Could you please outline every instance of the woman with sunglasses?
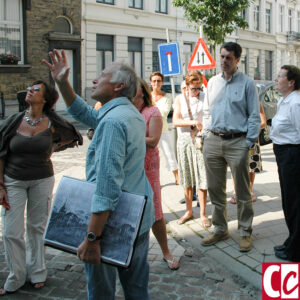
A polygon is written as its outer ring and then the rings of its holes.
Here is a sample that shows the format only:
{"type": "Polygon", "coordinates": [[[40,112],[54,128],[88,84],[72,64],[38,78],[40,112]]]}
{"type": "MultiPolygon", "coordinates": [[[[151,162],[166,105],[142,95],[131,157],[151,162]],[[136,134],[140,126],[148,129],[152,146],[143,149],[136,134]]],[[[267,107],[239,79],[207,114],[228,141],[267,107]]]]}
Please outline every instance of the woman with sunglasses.
{"type": "Polygon", "coordinates": [[[153,191],[154,195],[153,199],[155,211],[155,222],[152,227],[152,231],[158,242],[163,253],[163,257],[170,269],[175,270],[179,268],[179,263],[172,255],[168,247],[166,227],[165,221],[163,215],[161,200],[160,171],[159,151],[157,145],[160,139],[163,124],[162,117],[158,109],[152,101],[151,92],[150,88],[144,80],[140,78],[140,86],[134,99],[133,98],[133,103],[143,116],[146,124],[146,144],[145,167],[145,172],[153,191]]]}
{"type": "Polygon", "coordinates": [[[45,285],[47,274],[45,263],[43,236],[49,212],[54,182],[54,174],[53,167],[50,157],[54,151],[60,151],[78,144],[82,145],[82,136],[72,125],[57,115],[52,109],[58,99],[59,95],[55,88],[42,81],[36,81],[28,88],[25,100],[29,106],[27,110],[10,116],[0,127],[0,205],[2,205],[2,230],[6,261],[9,268],[9,274],[6,280],[4,287],[0,289],[0,296],[15,292],[25,284],[26,279],[30,280],[34,288],[39,289],[45,285]],[[26,244],[24,237],[25,231],[24,222],[25,206],[27,215],[26,224],[26,244]]]}
{"type": "Polygon", "coordinates": [[[159,142],[159,145],[165,157],[168,167],[168,169],[172,171],[174,175],[175,179],[175,184],[179,185],[178,169],[175,152],[173,148],[168,130],[168,126],[167,119],[169,113],[172,105],[172,98],[170,94],[167,94],[161,90],[164,81],[164,77],[162,73],[158,72],[155,72],[150,75],[150,83],[152,87],[152,97],[162,116],[163,120],[163,126],[161,138],[159,142]]]}
{"type": "Polygon", "coordinates": [[[212,226],[206,215],[207,184],[206,179],[206,174],[201,146],[197,147],[195,142],[196,138],[200,138],[202,130],[203,109],[204,93],[200,90],[203,82],[202,74],[198,71],[194,70],[189,72],[185,77],[186,87],[186,93],[181,94],[179,98],[177,98],[174,106],[173,121],[173,125],[178,128],[177,152],[178,158],[179,180],[184,189],[185,200],[186,204],[186,213],[177,221],[180,225],[193,218],[192,202],[193,198],[193,187],[196,186],[200,207],[200,214],[202,226],[206,228],[212,226]]]}

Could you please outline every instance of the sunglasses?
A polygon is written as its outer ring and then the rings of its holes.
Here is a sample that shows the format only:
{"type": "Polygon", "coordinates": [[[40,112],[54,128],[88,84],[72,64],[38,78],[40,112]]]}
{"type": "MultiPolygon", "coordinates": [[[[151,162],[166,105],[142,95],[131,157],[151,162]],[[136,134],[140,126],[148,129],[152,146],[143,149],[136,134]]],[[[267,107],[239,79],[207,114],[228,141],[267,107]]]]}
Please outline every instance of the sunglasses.
{"type": "Polygon", "coordinates": [[[40,91],[41,88],[39,87],[35,87],[29,86],[25,89],[28,91],[30,91],[32,89],[35,91],[40,91]]]}
{"type": "Polygon", "coordinates": [[[199,91],[201,91],[201,88],[190,88],[190,91],[194,92],[199,91]]]}

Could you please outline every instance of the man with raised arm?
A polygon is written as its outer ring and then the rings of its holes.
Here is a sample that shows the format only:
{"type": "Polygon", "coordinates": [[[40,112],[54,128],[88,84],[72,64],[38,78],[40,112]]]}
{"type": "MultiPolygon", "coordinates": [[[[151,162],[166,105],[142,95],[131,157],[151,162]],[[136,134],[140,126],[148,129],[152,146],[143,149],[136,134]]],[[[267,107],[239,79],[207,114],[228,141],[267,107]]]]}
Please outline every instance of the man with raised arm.
{"type": "Polygon", "coordinates": [[[74,118],[90,127],[96,129],[87,153],[86,164],[86,181],[96,182],[96,191],[92,199],[91,214],[87,235],[78,249],[78,257],[85,262],[85,267],[88,283],[88,299],[115,299],[116,270],[118,271],[126,299],[149,299],[148,290],[149,268],[147,259],[149,239],[149,231],[154,221],[152,198],[152,191],[144,170],[145,144],[145,123],[143,118],[131,102],[137,91],[137,77],[133,69],[124,64],[114,63],[102,71],[99,77],[93,81],[92,98],[101,102],[102,108],[97,111],[86,103],[82,98],[75,94],[68,80],[69,70],[64,51],[60,53],[56,50],[50,53],[51,63],[44,60],[60,90],[66,104],[67,110],[74,118]],[[135,250],[130,267],[126,269],[114,267],[100,262],[101,252],[99,241],[103,228],[111,211],[115,210],[121,191],[144,195],[148,198],[135,250]]]}

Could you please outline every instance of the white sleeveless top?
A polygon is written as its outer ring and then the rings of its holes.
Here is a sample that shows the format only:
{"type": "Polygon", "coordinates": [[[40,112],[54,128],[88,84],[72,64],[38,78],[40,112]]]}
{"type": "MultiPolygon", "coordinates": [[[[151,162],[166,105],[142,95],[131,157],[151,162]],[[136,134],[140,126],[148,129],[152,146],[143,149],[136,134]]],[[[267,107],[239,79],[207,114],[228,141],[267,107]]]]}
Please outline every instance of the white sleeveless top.
{"type": "MultiPolygon", "coordinates": [[[[200,90],[199,99],[195,97],[191,98],[192,97],[189,98],[190,106],[192,114],[194,120],[197,120],[203,123],[203,106],[205,94],[201,91],[200,90]]],[[[190,120],[190,115],[189,117],[188,109],[184,95],[185,94],[181,94],[180,97],[181,116],[183,120],[190,120]]],[[[177,133],[180,134],[190,134],[191,128],[190,130],[190,126],[187,126],[183,127],[177,127],[177,133]]]]}

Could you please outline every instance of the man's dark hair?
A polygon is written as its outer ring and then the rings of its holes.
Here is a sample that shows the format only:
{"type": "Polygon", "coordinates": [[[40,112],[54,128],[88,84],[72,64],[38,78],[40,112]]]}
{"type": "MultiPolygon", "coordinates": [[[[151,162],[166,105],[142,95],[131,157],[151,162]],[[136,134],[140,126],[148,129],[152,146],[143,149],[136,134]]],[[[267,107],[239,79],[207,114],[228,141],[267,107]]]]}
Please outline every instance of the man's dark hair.
{"type": "Polygon", "coordinates": [[[231,51],[234,52],[235,59],[236,58],[240,58],[242,53],[242,49],[240,45],[238,43],[232,42],[228,42],[224,43],[221,47],[220,52],[224,47],[227,51],[231,51]]]}
{"type": "Polygon", "coordinates": [[[287,78],[289,81],[294,80],[295,82],[294,86],[294,90],[296,90],[300,89],[300,69],[297,67],[293,65],[284,65],[280,68],[286,70],[287,70],[287,78]]]}
{"type": "Polygon", "coordinates": [[[53,108],[59,97],[59,95],[57,91],[53,85],[48,85],[45,81],[41,80],[34,81],[32,85],[35,85],[40,84],[44,86],[44,89],[43,96],[46,101],[45,105],[44,103],[43,111],[46,113],[48,113],[53,108]]]}

